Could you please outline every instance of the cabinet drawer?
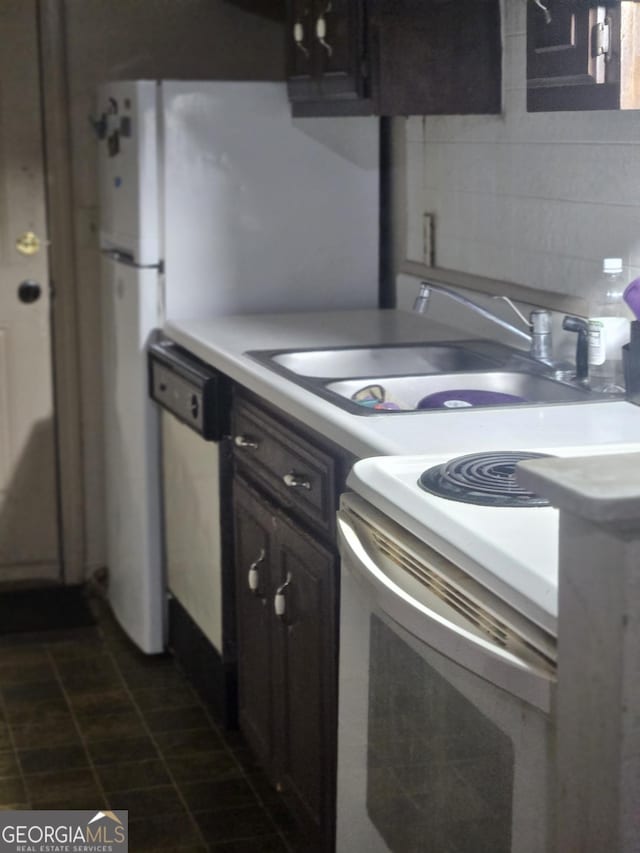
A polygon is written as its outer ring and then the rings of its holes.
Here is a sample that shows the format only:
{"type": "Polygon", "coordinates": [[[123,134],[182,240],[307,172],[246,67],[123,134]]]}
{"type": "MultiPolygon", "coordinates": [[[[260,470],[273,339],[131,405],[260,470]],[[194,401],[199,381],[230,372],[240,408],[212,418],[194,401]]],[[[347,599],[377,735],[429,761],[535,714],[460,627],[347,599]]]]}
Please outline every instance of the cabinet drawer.
{"type": "Polygon", "coordinates": [[[244,468],[245,475],[258,482],[281,504],[327,533],[334,531],[336,504],[336,487],[335,462],[332,457],[260,409],[243,400],[237,400],[231,419],[235,461],[244,468]]]}

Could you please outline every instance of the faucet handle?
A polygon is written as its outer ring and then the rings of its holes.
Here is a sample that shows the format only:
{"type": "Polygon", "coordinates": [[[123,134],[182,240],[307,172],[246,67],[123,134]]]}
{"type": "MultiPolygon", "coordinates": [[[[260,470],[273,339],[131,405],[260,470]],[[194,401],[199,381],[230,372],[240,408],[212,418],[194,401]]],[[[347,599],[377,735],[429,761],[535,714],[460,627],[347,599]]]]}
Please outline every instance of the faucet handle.
{"type": "Polygon", "coordinates": [[[531,311],[529,317],[531,329],[533,334],[551,334],[552,330],[552,315],[549,310],[541,309],[536,309],[531,311]]]}
{"type": "Polygon", "coordinates": [[[532,326],[532,322],[526,318],[522,312],[520,311],[509,297],[504,295],[494,295],[492,298],[495,300],[500,300],[506,302],[527,328],[531,330],[532,326]]]}
{"type": "Polygon", "coordinates": [[[547,363],[551,363],[553,359],[552,330],[553,323],[551,311],[543,309],[535,309],[530,312],[529,316],[531,335],[531,353],[533,357],[542,362],[547,363]]]}

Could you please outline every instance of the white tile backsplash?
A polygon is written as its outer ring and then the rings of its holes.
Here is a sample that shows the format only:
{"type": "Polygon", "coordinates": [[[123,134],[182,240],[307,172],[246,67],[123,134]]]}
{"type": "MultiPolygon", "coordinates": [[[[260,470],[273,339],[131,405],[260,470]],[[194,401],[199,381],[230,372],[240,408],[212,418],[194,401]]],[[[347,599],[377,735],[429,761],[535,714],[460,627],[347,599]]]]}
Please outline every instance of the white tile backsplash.
{"type": "Polygon", "coordinates": [[[407,118],[406,123],[406,137],[408,142],[424,143],[424,118],[420,116],[412,116],[407,118]]]}
{"type": "Polygon", "coordinates": [[[629,279],[635,276],[640,263],[640,141],[638,112],[526,113],[526,0],[503,0],[504,55],[503,60],[504,113],[498,116],[413,117],[407,121],[407,249],[414,261],[422,231],[423,212],[435,214],[436,266],[514,282],[533,288],[588,297],[604,256],[621,256],[629,266],[629,279]]]}

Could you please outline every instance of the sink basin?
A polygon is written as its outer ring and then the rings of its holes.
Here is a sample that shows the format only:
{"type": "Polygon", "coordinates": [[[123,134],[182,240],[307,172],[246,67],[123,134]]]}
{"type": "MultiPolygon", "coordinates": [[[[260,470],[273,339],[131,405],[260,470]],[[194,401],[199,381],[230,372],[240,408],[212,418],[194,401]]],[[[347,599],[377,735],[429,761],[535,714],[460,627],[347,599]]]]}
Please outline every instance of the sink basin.
{"type": "Polygon", "coordinates": [[[469,348],[470,344],[461,342],[460,344],[424,344],[303,350],[279,352],[249,352],[252,357],[300,376],[316,378],[341,378],[440,373],[489,369],[500,366],[501,361],[469,348]]]}
{"type": "Polygon", "coordinates": [[[502,405],[583,402],[594,397],[589,391],[541,376],[519,371],[490,371],[477,373],[463,372],[434,375],[379,377],[369,377],[364,383],[361,378],[327,382],[324,386],[325,391],[342,398],[352,410],[360,409],[363,414],[381,412],[353,402],[351,397],[366,385],[379,385],[384,389],[385,399],[397,404],[401,410],[414,411],[419,408],[441,408],[445,409],[502,405]],[[420,402],[432,395],[437,395],[427,406],[419,407],[420,402]]]}
{"type": "Polygon", "coordinates": [[[245,354],[302,387],[346,410],[359,415],[397,414],[404,412],[428,411],[434,408],[466,408],[470,403],[474,407],[590,402],[614,397],[593,392],[573,383],[550,377],[547,368],[521,352],[492,341],[482,340],[458,340],[427,344],[422,343],[313,349],[249,351],[245,354]],[[399,404],[395,408],[375,409],[372,400],[357,403],[351,397],[365,387],[378,385],[378,399],[399,404]],[[428,408],[419,404],[430,395],[443,395],[442,399],[431,400],[428,408]]]}

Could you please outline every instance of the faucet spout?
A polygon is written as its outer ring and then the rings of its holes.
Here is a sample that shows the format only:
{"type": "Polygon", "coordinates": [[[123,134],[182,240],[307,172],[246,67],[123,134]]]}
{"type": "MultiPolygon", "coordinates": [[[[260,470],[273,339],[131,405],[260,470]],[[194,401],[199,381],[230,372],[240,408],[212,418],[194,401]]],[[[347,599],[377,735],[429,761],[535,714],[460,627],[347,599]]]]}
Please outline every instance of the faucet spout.
{"type": "MultiPolygon", "coordinates": [[[[453,301],[465,306],[478,315],[488,320],[498,326],[508,331],[532,347],[535,336],[522,330],[464,296],[445,286],[428,281],[423,281],[418,295],[414,303],[413,310],[419,313],[425,313],[428,307],[429,300],[432,292],[437,292],[443,294],[453,301]]],[[[533,324],[529,328],[533,331],[533,324]]]]}

